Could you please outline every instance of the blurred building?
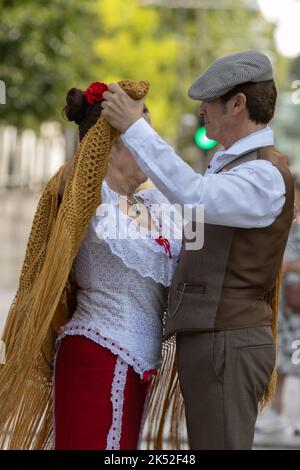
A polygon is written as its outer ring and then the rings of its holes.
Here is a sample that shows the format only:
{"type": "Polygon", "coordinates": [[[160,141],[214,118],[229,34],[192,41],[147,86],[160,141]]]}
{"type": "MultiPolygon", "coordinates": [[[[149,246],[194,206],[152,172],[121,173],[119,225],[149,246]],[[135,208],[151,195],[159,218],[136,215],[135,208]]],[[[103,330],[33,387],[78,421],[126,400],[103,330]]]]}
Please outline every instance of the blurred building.
{"type": "Polygon", "coordinates": [[[47,181],[73,152],[76,145],[76,136],[72,128],[67,128],[64,134],[59,124],[52,122],[42,124],[38,136],[32,129],[18,130],[12,126],[0,127],[0,211],[1,217],[0,236],[0,313],[7,308],[6,298],[16,289],[21,265],[24,257],[24,252],[33,217],[41,190],[47,181]]]}

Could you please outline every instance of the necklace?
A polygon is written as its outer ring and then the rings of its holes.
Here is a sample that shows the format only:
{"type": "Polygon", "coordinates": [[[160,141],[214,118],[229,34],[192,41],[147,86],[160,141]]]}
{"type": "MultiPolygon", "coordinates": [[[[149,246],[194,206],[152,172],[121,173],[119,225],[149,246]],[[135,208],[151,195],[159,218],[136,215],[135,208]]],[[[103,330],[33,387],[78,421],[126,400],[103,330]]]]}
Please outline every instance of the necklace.
{"type": "Polygon", "coordinates": [[[138,199],[135,195],[129,196],[125,196],[120,194],[112,189],[104,179],[104,181],[105,183],[110,192],[117,198],[121,198],[129,202],[131,208],[134,210],[135,214],[135,218],[139,216],[141,214],[140,203],[138,199]]]}
{"type": "Polygon", "coordinates": [[[129,202],[130,206],[134,211],[136,215],[134,216],[138,217],[139,216],[141,212],[140,208],[140,204],[136,196],[134,195],[130,197],[128,196],[124,196],[120,195],[121,198],[125,199],[129,202]]]}

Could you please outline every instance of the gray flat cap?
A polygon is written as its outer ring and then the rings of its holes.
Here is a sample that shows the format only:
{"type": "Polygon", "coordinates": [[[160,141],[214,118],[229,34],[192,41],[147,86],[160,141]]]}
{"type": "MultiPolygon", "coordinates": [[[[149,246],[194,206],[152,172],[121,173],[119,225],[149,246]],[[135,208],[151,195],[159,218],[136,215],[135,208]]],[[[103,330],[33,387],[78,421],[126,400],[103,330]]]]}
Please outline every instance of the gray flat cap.
{"type": "Polygon", "coordinates": [[[230,54],[219,58],[209,66],[207,70],[193,82],[188,92],[188,96],[192,99],[197,100],[208,101],[216,99],[225,94],[237,85],[248,82],[259,82],[273,79],[273,72],[272,65],[268,57],[260,52],[251,50],[230,54]]]}

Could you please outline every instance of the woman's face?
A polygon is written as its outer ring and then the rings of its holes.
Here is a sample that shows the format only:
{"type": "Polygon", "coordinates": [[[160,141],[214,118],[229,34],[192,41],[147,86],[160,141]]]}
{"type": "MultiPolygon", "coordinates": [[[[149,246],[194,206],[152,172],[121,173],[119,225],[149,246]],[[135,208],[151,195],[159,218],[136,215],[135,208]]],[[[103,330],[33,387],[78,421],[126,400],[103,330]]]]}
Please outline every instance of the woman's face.
{"type": "MultiPolygon", "coordinates": [[[[130,150],[126,146],[123,142],[120,137],[115,140],[111,150],[109,162],[111,169],[121,172],[129,177],[134,178],[141,184],[147,180],[147,176],[142,172],[130,150]]],[[[149,124],[151,124],[150,118],[148,113],[144,113],[143,117],[146,119],[149,124]]]]}

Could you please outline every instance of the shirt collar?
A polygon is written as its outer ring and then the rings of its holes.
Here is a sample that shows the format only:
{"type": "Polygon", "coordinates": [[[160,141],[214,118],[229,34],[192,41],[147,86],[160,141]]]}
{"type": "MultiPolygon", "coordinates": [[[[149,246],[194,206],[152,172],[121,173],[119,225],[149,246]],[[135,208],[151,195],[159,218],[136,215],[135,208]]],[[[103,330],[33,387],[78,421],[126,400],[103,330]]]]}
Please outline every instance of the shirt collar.
{"type": "Polygon", "coordinates": [[[212,172],[218,171],[218,169],[234,160],[238,156],[251,150],[257,148],[273,145],[274,141],[273,133],[272,129],[268,125],[266,127],[258,131],[254,132],[243,138],[238,140],[230,147],[226,150],[223,148],[216,152],[213,157],[210,166],[212,172]]]}

